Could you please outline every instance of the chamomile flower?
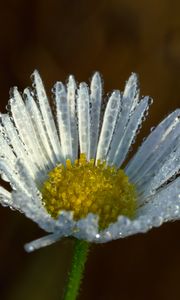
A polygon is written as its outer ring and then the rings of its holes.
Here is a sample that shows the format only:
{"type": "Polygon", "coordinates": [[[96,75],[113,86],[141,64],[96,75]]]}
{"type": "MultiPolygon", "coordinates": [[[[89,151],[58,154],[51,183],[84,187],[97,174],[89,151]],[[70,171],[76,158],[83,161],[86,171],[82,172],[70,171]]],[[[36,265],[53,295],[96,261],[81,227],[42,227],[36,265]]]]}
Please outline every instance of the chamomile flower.
{"type": "Polygon", "coordinates": [[[102,83],[98,72],[93,75],[89,88],[86,83],[82,83],[77,87],[73,76],[69,76],[67,84],[57,82],[53,89],[55,110],[53,114],[41,78],[36,70],[33,74],[33,89],[28,88],[21,94],[16,87],[12,89],[8,107],[8,114],[0,114],[0,171],[3,179],[9,182],[12,188],[11,193],[0,186],[0,201],[3,206],[8,206],[21,212],[34,221],[49,234],[24,246],[29,252],[52,243],[64,237],[71,236],[94,243],[103,243],[116,239],[142,232],[146,232],[153,227],[159,226],[164,222],[180,218],[180,177],[170,180],[180,171],[180,109],[176,110],[163,120],[150,134],[143,142],[136,153],[124,168],[124,162],[146,115],[152,101],[148,96],[140,99],[137,75],[132,74],[126,84],[123,92],[116,90],[112,92],[106,104],[102,97],[102,83]]]}

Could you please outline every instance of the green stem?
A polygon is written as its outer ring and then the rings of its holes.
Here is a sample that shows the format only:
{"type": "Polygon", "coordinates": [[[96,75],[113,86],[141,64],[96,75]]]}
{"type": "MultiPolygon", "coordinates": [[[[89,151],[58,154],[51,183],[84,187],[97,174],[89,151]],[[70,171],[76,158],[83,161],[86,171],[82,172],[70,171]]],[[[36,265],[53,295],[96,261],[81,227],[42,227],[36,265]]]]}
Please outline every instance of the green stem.
{"type": "Polygon", "coordinates": [[[71,271],[70,269],[69,277],[65,293],[64,298],[64,300],[75,300],[78,294],[79,288],[82,280],[83,274],[84,269],[90,244],[88,242],[80,240],[77,239],[75,242],[75,247],[72,262],[71,271]]]}

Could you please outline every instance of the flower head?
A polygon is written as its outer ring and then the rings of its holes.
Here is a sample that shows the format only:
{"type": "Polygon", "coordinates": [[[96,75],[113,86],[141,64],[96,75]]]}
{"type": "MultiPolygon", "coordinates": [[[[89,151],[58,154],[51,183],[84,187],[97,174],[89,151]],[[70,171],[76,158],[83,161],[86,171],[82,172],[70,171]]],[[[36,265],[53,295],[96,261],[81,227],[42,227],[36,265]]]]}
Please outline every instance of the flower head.
{"type": "Polygon", "coordinates": [[[134,234],[140,232],[145,232],[154,227],[159,226],[164,222],[180,218],[180,178],[172,179],[180,171],[180,110],[176,110],[163,120],[150,134],[139,148],[137,152],[128,163],[125,168],[123,164],[145,117],[152,100],[148,97],[140,98],[137,78],[136,74],[132,74],[127,82],[123,93],[117,90],[113,91],[106,104],[102,100],[102,85],[100,75],[95,73],[91,81],[90,88],[84,83],[80,83],[78,89],[73,76],[69,76],[67,86],[58,81],[53,88],[54,101],[56,105],[56,111],[54,117],[41,78],[36,70],[33,74],[33,89],[26,88],[21,95],[16,87],[12,89],[9,104],[9,113],[0,115],[0,170],[3,179],[9,182],[12,188],[11,193],[0,186],[0,201],[2,205],[11,207],[23,213],[50,234],[26,245],[26,250],[30,251],[48,245],[65,236],[70,236],[96,243],[102,243],[134,234]]]}

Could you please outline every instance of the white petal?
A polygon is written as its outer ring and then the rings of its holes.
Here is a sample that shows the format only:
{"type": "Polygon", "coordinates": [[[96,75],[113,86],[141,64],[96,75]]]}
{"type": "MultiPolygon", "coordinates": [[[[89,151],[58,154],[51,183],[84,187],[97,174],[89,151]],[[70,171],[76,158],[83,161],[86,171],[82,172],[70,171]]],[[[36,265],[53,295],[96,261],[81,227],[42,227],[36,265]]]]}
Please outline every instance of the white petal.
{"type": "Polygon", "coordinates": [[[63,231],[63,236],[72,236],[74,231],[74,229],[76,226],[76,222],[73,218],[73,212],[71,211],[61,211],[59,215],[57,220],[55,220],[55,225],[54,232],[56,231],[57,233],[63,231]]]}
{"type": "Polygon", "coordinates": [[[50,169],[51,168],[57,163],[56,157],[53,150],[46,131],[44,125],[41,114],[38,108],[36,103],[33,98],[32,93],[28,88],[24,90],[25,104],[28,112],[30,116],[40,145],[41,149],[41,150],[46,158],[46,165],[48,165],[50,169]]]}
{"type": "Polygon", "coordinates": [[[126,84],[125,89],[123,94],[121,108],[119,113],[117,122],[112,140],[111,146],[109,150],[108,157],[107,156],[108,164],[111,165],[112,164],[114,159],[115,153],[119,144],[124,136],[125,131],[128,123],[132,114],[138,103],[139,96],[138,81],[137,75],[134,72],[130,77],[126,84]]]}
{"type": "Polygon", "coordinates": [[[17,159],[11,148],[8,143],[8,137],[7,137],[4,129],[3,126],[0,125],[0,154],[1,160],[2,160],[6,161],[13,169],[15,163],[17,159]]]}
{"type": "Polygon", "coordinates": [[[87,217],[76,222],[75,229],[73,235],[74,236],[79,239],[85,240],[90,242],[95,241],[96,241],[98,232],[99,232],[98,227],[98,217],[95,215],[91,213],[90,213],[86,216],[87,217]]]}
{"type": "Polygon", "coordinates": [[[97,72],[93,75],[92,79],[91,84],[90,90],[91,88],[90,101],[91,104],[90,113],[90,158],[95,158],[97,149],[97,145],[99,134],[101,106],[102,94],[102,85],[100,76],[98,72],[97,72]]]}
{"type": "MultiPolygon", "coordinates": [[[[43,207],[42,204],[41,197],[39,191],[35,182],[30,175],[28,171],[28,170],[23,162],[23,161],[18,160],[15,167],[16,169],[16,171],[19,177],[20,178],[25,189],[27,194],[31,196],[35,205],[43,207]]],[[[41,178],[39,180],[41,183],[41,178]]]]}
{"type": "Polygon", "coordinates": [[[143,196],[143,198],[155,193],[156,190],[162,185],[169,180],[179,172],[180,168],[180,138],[179,138],[175,140],[175,144],[172,150],[169,155],[166,153],[161,159],[154,167],[154,172],[153,170],[154,176],[151,171],[151,178],[144,183],[140,188],[141,193],[143,193],[142,198],[143,196]]]}
{"type": "Polygon", "coordinates": [[[31,155],[35,164],[36,164],[41,171],[44,167],[44,162],[43,160],[41,151],[38,140],[29,115],[27,111],[24,103],[19,92],[18,92],[17,88],[13,88],[13,97],[10,101],[12,116],[13,114],[13,119],[15,123],[20,137],[24,144],[24,146],[29,155],[31,155]]]}
{"type": "Polygon", "coordinates": [[[56,227],[56,223],[54,219],[46,212],[44,208],[36,205],[38,194],[35,199],[21,190],[17,190],[12,192],[12,197],[13,205],[30,219],[37,223],[41,228],[48,232],[54,232],[54,231],[56,227]]]}
{"type": "Polygon", "coordinates": [[[4,174],[7,179],[7,181],[9,181],[12,188],[15,189],[19,188],[24,190],[23,182],[21,182],[21,180],[15,169],[15,165],[11,165],[9,162],[4,159],[2,160],[0,160],[0,174],[4,174]]]}
{"type": "Polygon", "coordinates": [[[67,101],[67,96],[65,87],[61,82],[57,82],[54,86],[53,90],[55,98],[56,103],[57,115],[57,121],[59,130],[61,145],[63,155],[65,159],[70,159],[71,161],[73,157],[72,148],[72,143],[71,126],[69,104],[67,101]]]}
{"type": "MultiPolygon", "coordinates": [[[[1,119],[5,133],[8,138],[7,141],[13,148],[13,150],[18,158],[21,159],[23,159],[32,177],[35,179],[36,175],[38,169],[37,168],[32,160],[32,157],[26,152],[23,144],[20,139],[16,129],[12,123],[11,119],[10,118],[7,114],[1,114],[1,119]]],[[[6,153],[7,155],[7,150],[6,153]]]]}
{"type": "Polygon", "coordinates": [[[47,133],[53,149],[56,156],[57,162],[64,162],[64,160],[61,149],[57,131],[53,117],[53,116],[44,87],[41,79],[38,72],[37,73],[36,69],[32,75],[37,94],[37,98],[42,115],[44,121],[44,125],[46,128],[47,133]]]}
{"type": "Polygon", "coordinates": [[[149,158],[152,153],[156,151],[162,141],[167,138],[167,135],[172,131],[179,121],[180,114],[180,110],[177,110],[171,114],[160,123],[151,133],[142,144],[135,155],[128,164],[125,170],[126,173],[130,178],[132,180],[136,179],[139,176],[141,176],[141,169],[142,167],[146,168],[146,164],[148,164],[149,158]]]}
{"type": "Polygon", "coordinates": [[[0,202],[2,206],[8,206],[14,209],[16,209],[16,206],[15,208],[12,202],[12,198],[11,193],[7,191],[7,190],[0,186],[0,202]]]}
{"type": "Polygon", "coordinates": [[[118,90],[113,92],[108,101],[103,120],[102,128],[101,129],[100,136],[97,149],[96,162],[100,159],[101,160],[105,160],[108,152],[113,135],[117,119],[118,113],[119,113],[121,98],[120,93],[118,90]]]}
{"type": "Polygon", "coordinates": [[[72,161],[74,161],[78,156],[78,130],[77,126],[78,122],[77,123],[76,108],[76,84],[73,76],[71,75],[70,74],[69,79],[67,85],[67,100],[69,108],[70,120],[71,133],[72,145],[72,161]]]}
{"type": "Polygon", "coordinates": [[[139,127],[140,126],[144,116],[148,109],[150,103],[149,98],[150,97],[145,97],[136,107],[128,123],[125,131],[123,137],[121,137],[119,144],[114,155],[113,164],[114,165],[119,168],[121,166],[125,159],[128,153],[130,147],[137,133],[137,131],[139,127]]]}
{"type": "Polygon", "coordinates": [[[80,152],[86,154],[87,159],[89,159],[90,153],[90,121],[89,102],[89,95],[88,88],[86,84],[87,83],[81,83],[78,90],[77,105],[78,120],[79,138],[80,148],[80,152]]]}
{"type": "Polygon", "coordinates": [[[179,190],[180,184],[180,179],[179,177],[171,183],[165,186],[152,197],[148,200],[149,199],[144,199],[144,202],[148,201],[142,207],[138,209],[138,215],[150,215],[154,217],[161,217],[163,221],[163,222],[172,220],[180,218],[180,188],[179,190]]]}
{"type": "Polygon", "coordinates": [[[26,244],[24,247],[27,252],[33,252],[33,251],[38,249],[44,247],[48,246],[59,240],[63,235],[62,231],[61,233],[56,233],[50,234],[48,235],[31,242],[26,244]]]}
{"type": "Polygon", "coordinates": [[[173,129],[167,134],[165,138],[160,141],[158,147],[154,152],[153,150],[151,154],[148,159],[148,160],[142,167],[139,173],[137,177],[136,175],[135,181],[133,178],[133,181],[137,186],[138,189],[141,193],[143,189],[144,190],[146,184],[148,184],[151,180],[157,173],[161,165],[161,162],[163,162],[165,157],[169,155],[173,149],[177,139],[179,137],[180,127],[180,123],[179,121],[173,129]]]}
{"type": "Polygon", "coordinates": [[[122,102],[123,107],[122,108],[122,112],[121,116],[123,120],[122,119],[122,124],[126,125],[125,124],[129,118],[129,117],[131,113],[135,108],[138,103],[139,95],[139,84],[137,74],[133,73],[132,73],[127,82],[124,90],[122,102]]]}

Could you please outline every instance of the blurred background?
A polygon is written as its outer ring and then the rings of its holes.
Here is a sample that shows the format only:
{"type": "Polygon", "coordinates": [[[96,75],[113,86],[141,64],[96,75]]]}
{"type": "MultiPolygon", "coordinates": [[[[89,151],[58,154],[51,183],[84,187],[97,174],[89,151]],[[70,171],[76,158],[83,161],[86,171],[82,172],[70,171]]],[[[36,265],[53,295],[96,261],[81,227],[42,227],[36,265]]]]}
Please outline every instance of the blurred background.
{"type": "MultiPolygon", "coordinates": [[[[114,0],[109,1],[101,0],[97,1],[91,0],[80,1],[54,0],[38,1],[7,0],[1,4],[0,17],[0,106],[1,112],[5,112],[11,86],[17,85],[21,90],[31,84],[30,75],[36,67],[39,70],[44,81],[47,91],[50,95],[52,85],[58,80],[64,81],[71,72],[76,76],[77,81],[88,81],[94,71],[99,70],[103,76],[104,82],[104,95],[113,89],[123,89],[125,82],[132,71],[139,73],[142,95],[151,95],[155,101],[150,110],[150,115],[137,139],[138,144],[147,135],[151,127],[155,125],[170,112],[180,105],[180,2],[171,0],[148,1],[114,0]]],[[[166,224],[143,235],[134,236],[102,245],[92,247],[87,264],[79,300],[101,299],[106,300],[121,299],[125,300],[134,299],[173,300],[180,299],[179,279],[180,275],[180,222],[166,224]]],[[[0,300],[55,300],[62,299],[62,294],[71,260],[73,248],[73,241],[69,239],[64,240],[31,254],[26,254],[23,248],[24,244],[45,234],[37,225],[20,214],[5,208],[0,207],[0,300]]]]}

